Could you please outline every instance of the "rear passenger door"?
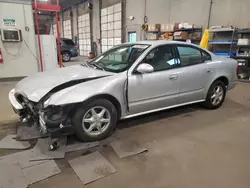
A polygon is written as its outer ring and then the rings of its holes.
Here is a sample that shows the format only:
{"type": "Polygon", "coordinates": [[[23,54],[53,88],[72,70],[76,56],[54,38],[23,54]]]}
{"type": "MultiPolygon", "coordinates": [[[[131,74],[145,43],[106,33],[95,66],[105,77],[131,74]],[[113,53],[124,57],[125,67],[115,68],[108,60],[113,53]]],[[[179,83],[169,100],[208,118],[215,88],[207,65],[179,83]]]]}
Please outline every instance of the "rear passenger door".
{"type": "Polygon", "coordinates": [[[206,89],[208,84],[211,83],[212,74],[214,74],[214,71],[211,62],[211,56],[205,51],[199,48],[192,45],[176,45],[177,54],[179,57],[181,63],[180,74],[180,103],[186,103],[195,101],[202,100],[205,98],[206,94],[206,89]]]}

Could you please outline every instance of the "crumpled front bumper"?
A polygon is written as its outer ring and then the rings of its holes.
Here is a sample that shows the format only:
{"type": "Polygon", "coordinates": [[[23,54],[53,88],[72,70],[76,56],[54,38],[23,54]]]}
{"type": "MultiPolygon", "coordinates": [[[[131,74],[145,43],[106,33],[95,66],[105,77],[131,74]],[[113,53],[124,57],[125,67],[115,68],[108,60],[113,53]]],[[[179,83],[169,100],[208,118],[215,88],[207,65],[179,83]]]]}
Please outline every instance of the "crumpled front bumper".
{"type": "MultiPolygon", "coordinates": [[[[9,100],[13,108],[14,112],[18,114],[19,115],[21,119],[27,118],[27,116],[31,115],[29,114],[25,114],[24,112],[26,107],[21,103],[20,103],[16,97],[16,94],[15,89],[12,89],[9,93],[9,100]]],[[[45,133],[47,132],[47,130],[45,122],[43,117],[41,113],[39,116],[39,120],[38,122],[42,132],[45,133]]]]}
{"type": "MultiPolygon", "coordinates": [[[[67,115],[63,116],[62,119],[61,119],[54,121],[50,119],[48,119],[48,115],[47,112],[42,109],[35,108],[34,104],[30,105],[30,102],[32,103],[32,101],[30,101],[29,102],[27,98],[23,103],[19,101],[19,97],[17,97],[15,90],[16,89],[12,89],[9,93],[9,100],[16,114],[17,113],[20,117],[20,118],[24,123],[23,119],[27,118],[31,121],[27,121],[29,122],[33,125],[39,126],[40,129],[43,134],[48,133],[53,137],[60,137],[61,135],[65,135],[74,134],[75,130],[73,126],[69,125],[67,120],[67,115]]],[[[67,108],[64,110],[68,110],[66,112],[66,115],[68,111],[72,109],[73,108],[67,108]]]]}

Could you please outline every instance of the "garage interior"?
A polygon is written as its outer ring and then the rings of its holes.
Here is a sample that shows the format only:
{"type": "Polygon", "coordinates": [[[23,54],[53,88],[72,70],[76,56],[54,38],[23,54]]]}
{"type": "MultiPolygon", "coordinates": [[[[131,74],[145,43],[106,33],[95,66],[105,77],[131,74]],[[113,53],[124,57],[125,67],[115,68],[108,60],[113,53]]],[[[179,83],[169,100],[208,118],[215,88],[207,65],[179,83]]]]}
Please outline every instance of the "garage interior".
{"type": "MultiPolygon", "coordinates": [[[[250,116],[250,96],[248,95],[250,78],[250,21],[249,0],[104,0],[0,0],[0,125],[0,187],[6,188],[27,187],[35,188],[44,187],[52,188],[85,187],[93,188],[106,187],[134,187],[138,188],[151,187],[192,188],[196,187],[209,188],[236,188],[250,188],[250,165],[248,161],[250,157],[250,116]],[[81,147],[74,135],[69,137],[68,142],[78,142],[77,148],[66,148],[61,157],[55,157],[47,153],[41,157],[18,154],[10,160],[7,156],[35,149],[39,139],[29,139],[28,147],[18,148],[1,145],[1,141],[9,135],[16,135],[19,127],[23,125],[13,110],[9,100],[9,93],[21,79],[39,72],[50,71],[54,69],[62,69],[89,61],[115,46],[127,42],[161,40],[182,41],[199,45],[218,55],[234,59],[238,61],[237,84],[234,89],[228,92],[224,104],[217,110],[207,110],[200,104],[194,104],[153,113],[129,119],[122,120],[118,122],[115,132],[109,137],[96,143],[83,143],[81,147]],[[126,152],[133,148],[136,154],[121,157],[113,143],[127,141],[131,141],[122,149],[126,152]],[[86,163],[97,165],[94,177],[87,173],[92,169],[76,167],[86,163]],[[67,50],[66,39],[72,41],[77,57],[72,56],[73,51],[67,50]],[[94,161],[95,157],[102,157],[97,163],[106,162],[103,166],[98,166],[94,161]],[[25,177],[20,176],[16,165],[20,165],[25,177]],[[202,44],[205,34],[209,35],[206,44],[202,44]],[[71,56],[67,61],[63,58],[71,56]],[[35,161],[40,163],[30,165],[35,161]]],[[[59,149],[55,155],[61,154],[59,149]]]]}

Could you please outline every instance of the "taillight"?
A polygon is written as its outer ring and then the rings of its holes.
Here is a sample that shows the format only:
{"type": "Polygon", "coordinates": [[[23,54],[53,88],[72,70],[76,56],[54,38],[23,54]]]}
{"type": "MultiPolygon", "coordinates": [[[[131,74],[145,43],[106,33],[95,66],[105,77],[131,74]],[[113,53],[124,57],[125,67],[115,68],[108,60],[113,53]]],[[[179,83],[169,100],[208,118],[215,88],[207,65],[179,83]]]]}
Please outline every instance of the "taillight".
{"type": "Polygon", "coordinates": [[[73,48],[77,49],[78,47],[76,44],[73,48]]]}
{"type": "Polygon", "coordinates": [[[3,60],[1,48],[0,49],[0,63],[3,63],[3,60]]]}

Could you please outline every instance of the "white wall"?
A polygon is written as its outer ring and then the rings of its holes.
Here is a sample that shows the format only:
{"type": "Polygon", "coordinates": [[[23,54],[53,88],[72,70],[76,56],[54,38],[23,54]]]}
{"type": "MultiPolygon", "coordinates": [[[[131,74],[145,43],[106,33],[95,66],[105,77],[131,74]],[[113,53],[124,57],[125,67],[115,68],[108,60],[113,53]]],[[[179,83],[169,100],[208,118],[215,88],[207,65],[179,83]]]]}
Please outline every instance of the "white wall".
{"type": "Polygon", "coordinates": [[[250,0],[212,0],[211,19],[209,20],[209,12],[211,0],[135,0],[126,0],[126,16],[133,16],[136,18],[131,21],[127,19],[126,22],[127,27],[126,32],[134,30],[137,31],[137,38],[139,39],[143,38],[143,34],[138,28],[137,24],[141,25],[143,22],[144,13],[148,18],[148,23],[175,23],[186,22],[197,25],[203,27],[203,29],[207,28],[209,22],[210,26],[218,25],[229,26],[231,25],[235,27],[242,28],[246,28],[250,27],[250,10],[249,12],[250,4],[250,0]],[[146,3],[146,10],[145,7],[145,1],[146,3]]]}
{"type": "Polygon", "coordinates": [[[39,71],[38,61],[37,60],[38,56],[36,53],[35,38],[33,18],[32,9],[30,4],[17,4],[0,2],[0,27],[1,29],[10,27],[11,26],[5,26],[2,21],[3,18],[10,18],[16,20],[16,26],[11,27],[12,28],[20,29],[22,34],[23,41],[19,42],[3,42],[0,38],[0,47],[2,51],[2,55],[5,63],[0,63],[0,78],[15,77],[20,77],[27,76],[39,71]],[[25,26],[29,28],[29,32],[25,30],[25,26]]]}

